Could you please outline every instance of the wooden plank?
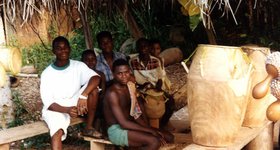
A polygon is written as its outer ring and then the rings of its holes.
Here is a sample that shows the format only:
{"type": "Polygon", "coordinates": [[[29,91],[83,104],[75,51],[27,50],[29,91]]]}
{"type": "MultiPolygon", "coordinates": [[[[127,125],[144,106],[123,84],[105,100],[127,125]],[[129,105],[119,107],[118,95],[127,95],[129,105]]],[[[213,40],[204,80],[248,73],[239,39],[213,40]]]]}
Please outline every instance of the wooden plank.
{"type": "MultiPolygon", "coordinates": [[[[24,139],[49,132],[49,130],[45,122],[43,121],[39,121],[33,123],[20,126],[6,129],[0,131],[0,145],[7,143],[24,139]]],[[[75,119],[71,119],[71,121],[70,125],[74,125],[82,122],[85,120],[82,118],[73,118],[75,119]]]]}
{"type": "Polygon", "coordinates": [[[98,139],[96,138],[84,136],[84,138],[83,136],[84,140],[92,142],[91,141],[93,142],[100,143],[109,144],[113,144],[108,140],[102,139],[98,139]]]}
{"type": "Polygon", "coordinates": [[[273,124],[268,124],[270,125],[266,126],[262,132],[261,131],[259,135],[246,145],[245,150],[272,150],[273,148],[273,124]]]}
{"type": "MultiPolygon", "coordinates": [[[[266,127],[271,125],[272,123],[273,122],[268,122],[264,124],[264,126],[256,128],[242,127],[241,127],[235,140],[233,144],[229,146],[221,148],[213,147],[202,146],[195,144],[188,145],[188,146],[183,149],[185,150],[211,150],[209,149],[214,150],[212,149],[219,150],[223,150],[228,149],[235,150],[239,150],[241,149],[251,141],[257,137],[266,127]]],[[[270,133],[272,133],[271,131],[270,133]]]]}
{"type": "Polygon", "coordinates": [[[90,150],[105,150],[105,144],[104,143],[100,143],[92,141],[90,141],[90,150]]]}
{"type": "Polygon", "coordinates": [[[4,145],[0,145],[0,150],[10,150],[10,144],[2,144],[4,145]]]}

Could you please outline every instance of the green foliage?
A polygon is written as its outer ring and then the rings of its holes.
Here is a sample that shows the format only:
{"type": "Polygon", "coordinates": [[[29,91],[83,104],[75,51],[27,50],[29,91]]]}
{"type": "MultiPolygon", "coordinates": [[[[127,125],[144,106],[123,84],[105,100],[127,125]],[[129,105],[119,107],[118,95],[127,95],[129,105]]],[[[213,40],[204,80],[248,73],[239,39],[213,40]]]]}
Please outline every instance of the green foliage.
{"type": "Polygon", "coordinates": [[[149,39],[151,38],[155,38],[160,39],[162,36],[161,32],[162,28],[163,27],[158,25],[160,24],[157,24],[158,21],[154,11],[151,9],[147,8],[147,6],[143,5],[142,5],[141,9],[132,9],[135,16],[136,21],[137,21],[139,26],[142,30],[143,34],[149,39]]]}
{"type": "Polygon", "coordinates": [[[51,25],[49,26],[48,31],[49,36],[50,34],[51,39],[53,39],[58,36],[58,30],[57,26],[54,21],[53,21],[51,25]]]}
{"type": "Polygon", "coordinates": [[[101,31],[107,31],[111,32],[113,37],[114,43],[114,49],[117,51],[119,51],[119,49],[125,40],[131,37],[126,25],[126,24],[122,18],[119,14],[117,14],[111,17],[111,18],[103,14],[98,14],[91,18],[91,20],[90,24],[92,28],[92,33],[94,41],[94,46],[98,48],[98,44],[96,39],[96,35],[101,31]]]}
{"type": "Polygon", "coordinates": [[[50,137],[49,133],[45,133],[47,134],[44,134],[32,137],[24,140],[24,145],[25,143],[24,147],[25,149],[29,149],[33,148],[37,149],[41,149],[49,147],[50,145],[49,140],[50,142],[50,137]]]}
{"type": "Polygon", "coordinates": [[[200,14],[192,16],[189,16],[189,26],[192,31],[194,31],[200,22],[201,21],[200,14]]]}
{"type": "Polygon", "coordinates": [[[71,48],[71,53],[70,58],[75,60],[79,60],[81,59],[81,55],[82,51],[84,51],[86,47],[85,41],[85,37],[84,37],[82,29],[78,29],[74,31],[75,35],[70,38],[69,37],[69,41],[71,48]]]}
{"type": "Polygon", "coordinates": [[[26,108],[25,110],[24,105],[19,97],[19,93],[15,92],[12,92],[12,96],[13,96],[12,100],[14,105],[14,117],[15,117],[13,121],[8,124],[9,129],[10,127],[14,127],[19,126],[24,124],[25,118],[24,120],[23,115],[26,115],[27,113],[26,108]]]}
{"type": "Polygon", "coordinates": [[[49,45],[47,45],[47,48],[45,47],[41,44],[35,44],[31,46],[26,48],[23,48],[22,51],[23,65],[28,65],[33,64],[37,69],[39,73],[39,74],[53,61],[54,57],[53,53],[52,55],[51,46],[49,45]]]}

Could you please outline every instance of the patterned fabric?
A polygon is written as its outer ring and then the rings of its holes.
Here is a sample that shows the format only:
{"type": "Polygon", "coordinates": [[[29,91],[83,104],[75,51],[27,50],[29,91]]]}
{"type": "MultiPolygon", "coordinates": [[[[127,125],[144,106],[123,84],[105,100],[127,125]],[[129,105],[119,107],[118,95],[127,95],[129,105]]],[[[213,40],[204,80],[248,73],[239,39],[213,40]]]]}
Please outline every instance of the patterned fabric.
{"type": "MultiPolygon", "coordinates": [[[[103,72],[105,76],[106,80],[106,82],[107,82],[113,79],[113,74],[106,60],[105,59],[103,54],[101,52],[97,57],[96,71],[97,70],[103,72]]],[[[121,58],[126,60],[126,58],[124,54],[117,52],[113,52],[113,61],[114,61],[121,58]]]]}
{"type": "Polygon", "coordinates": [[[131,59],[129,63],[133,71],[134,76],[135,76],[136,83],[142,85],[148,82],[149,83],[153,86],[147,85],[148,90],[150,88],[155,88],[156,85],[159,79],[160,80],[161,79],[163,83],[161,89],[166,92],[168,92],[170,89],[171,84],[168,78],[167,78],[164,66],[161,66],[161,61],[157,58],[153,56],[150,56],[150,60],[146,66],[140,61],[139,56],[138,54],[131,59]]]}
{"type": "Polygon", "coordinates": [[[130,64],[133,70],[151,70],[156,68],[160,66],[160,61],[156,58],[152,56],[150,58],[150,62],[149,60],[147,66],[143,66],[145,65],[139,60],[139,57],[137,57],[131,60],[130,64]]]}
{"type": "Polygon", "coordinates": [[[141,109],[137,100],[137,93],[135,83],[134,83],[130,81],[127,84],[127,85],[129,92],[131,100],[131,102],[130,115],[136,119],[140,117],[142,113],[141,109]]]}

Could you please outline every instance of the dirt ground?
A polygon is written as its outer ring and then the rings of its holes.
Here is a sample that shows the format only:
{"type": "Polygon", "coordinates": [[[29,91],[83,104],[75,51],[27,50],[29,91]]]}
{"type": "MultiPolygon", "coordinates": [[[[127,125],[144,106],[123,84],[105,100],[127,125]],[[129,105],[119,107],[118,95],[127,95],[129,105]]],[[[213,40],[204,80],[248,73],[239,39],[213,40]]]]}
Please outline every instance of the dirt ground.
{"type": "MultiPolygon", "coordinates": [[[[26,111],[26,114],[21,116],[21,118],[26,122],[24,123],[29,123],[35,121],[41,120],[42,101],[41,100],[39,92],[40,81],[40,77],[18,77],[19,81],[18,87],[12,88],[13,95],[18,97],[21,100],[22,104],[26,111]]],[[[166,67],[166,69],[167,75],[171,82],[172,83],[171,88],[171,93],[173,94],[177,92],[181,87],[186,84],[187,80],[187,75],[183,67],[179,63],[177,64],[171,65],[166,67]]],[[[71,150],[80,150],[89,149],[89,145],[83,141],[79,143],[80,142],[74,142],[74,143],[78,143],[78,145],[74,144],[73,146],[73,142],[74,140],[70,138],[64,142],[64,149],[71,150]]],[[[177,150],[181,149],[186,145],[182,144],[178,144],[175,146],[169,146],[168,150],[169,149],[172,149],[177,150]]],[[[186,105],[186,99],[185,101],[179,100],[181,101],[176,104],[176,108],[178,109],[186,105]]],[[[16,145],[20,145],[16,142],[13,147],[13,149],[17,149],[16,145]]],[[[74,127],[72,130],[76,130],[74,127]]]]}

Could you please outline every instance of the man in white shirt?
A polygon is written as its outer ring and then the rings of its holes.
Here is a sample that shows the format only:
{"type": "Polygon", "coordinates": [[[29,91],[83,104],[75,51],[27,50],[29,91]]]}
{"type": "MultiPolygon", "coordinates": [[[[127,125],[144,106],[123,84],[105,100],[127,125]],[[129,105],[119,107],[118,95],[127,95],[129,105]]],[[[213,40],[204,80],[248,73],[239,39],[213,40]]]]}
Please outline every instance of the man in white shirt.
{"type": "Polygon", "coordinates": [[[98,87],[100,80],[100,78],[98,74],[81,62],[69,59],[71,49],[69,42],[65,37],[59,36],[53,40],[52,47],[53,47],[52,51],[56,57],[55,61],[46,68],[43,72],[41,76],[41,81],[40,90],[41,96],[44,106],[42,111],[42,115],[43,119],[47,124],[50,130],[51,140],[51,148],[54,150],[62,150],[62,143],[61,141],[65,139],[67,134],[67,129],[70,123],[70,118],[79,116],[87,115],[86,126],[82,134],[89,136],[102,136],[91,126],[94,120],[98,97],[98,87]]]}

